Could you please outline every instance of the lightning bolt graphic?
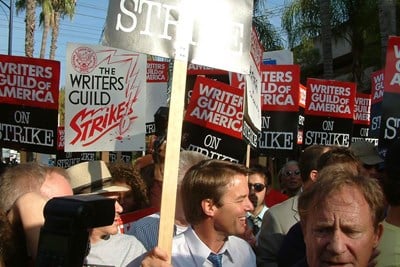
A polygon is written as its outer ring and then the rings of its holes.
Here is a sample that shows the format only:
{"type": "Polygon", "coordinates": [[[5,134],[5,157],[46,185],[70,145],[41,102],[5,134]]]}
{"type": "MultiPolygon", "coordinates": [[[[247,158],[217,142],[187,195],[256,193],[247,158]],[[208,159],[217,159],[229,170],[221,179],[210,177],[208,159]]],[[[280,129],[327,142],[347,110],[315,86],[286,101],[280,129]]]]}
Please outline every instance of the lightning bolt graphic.
{"type": "Polygon", "coordinates": [[[122,140],[123,136],[129,129],[132,123],[138,116],[129,117],[129,112],[134,104],[137,100],[140,93],[140,82],[137,82],[137,79],[139,71],[137,64],[138,64],[139,53],[129,53],[117,54],[117,49],[107,49],[103,50],[97,51],[97,56],[99,59],[98,63],[96,67],[105,62],[109,65],[118,64],[129,64],[128,70],[125,77],[125,96],[127,100],[126,103],[126,110],[125,114],[121,120],[118,128],[119,130],[119,134],[117,137],[118,140],[122,140]]]}

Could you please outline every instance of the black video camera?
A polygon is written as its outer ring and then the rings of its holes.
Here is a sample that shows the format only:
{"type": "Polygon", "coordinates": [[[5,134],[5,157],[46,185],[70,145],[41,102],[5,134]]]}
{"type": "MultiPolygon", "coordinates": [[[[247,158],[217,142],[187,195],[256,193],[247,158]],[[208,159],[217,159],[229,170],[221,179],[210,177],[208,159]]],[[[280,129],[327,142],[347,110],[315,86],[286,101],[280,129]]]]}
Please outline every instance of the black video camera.
{"type": "Polygon", "coordinates": [[[39,241],[37,257],[35,266],[40,267],[82,267],[84,259],[89,251],[89,233],[88,229],[112,224],[115,217],[115,200],[99,195],[76,195],[78,196],[59,197],[51,199],[46,203],[44,210],[45,223],[41,229],[39,241]]]}

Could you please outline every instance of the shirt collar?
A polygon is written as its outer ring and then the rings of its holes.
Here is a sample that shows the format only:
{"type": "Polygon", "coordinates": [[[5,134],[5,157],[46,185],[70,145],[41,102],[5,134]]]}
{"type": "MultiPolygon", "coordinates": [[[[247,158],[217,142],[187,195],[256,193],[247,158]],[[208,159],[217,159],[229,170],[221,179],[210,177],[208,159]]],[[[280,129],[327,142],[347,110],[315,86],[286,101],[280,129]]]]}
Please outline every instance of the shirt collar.
{"type": "MultiPolygon", "coordinates": [[[[196,266],[203,266],[204,262],[208,259],[207,258],[212,251],[210,249],[198,236],[195,232],[192,227],[189,227],[187,231],[184,232],[185,238],[186,238],[188,242],[187,243],[196,264],[196,266]]],[[[232,251],[231,243],[230,241],[230,237],[228,237],[228,239],[218,253],[219,254],[223,253],[222,254],[226,255],[229,260],[233,263],[235,262],[235,257],[239,257],[239,255],[233,255],[233,254],[229,252],[232,251]]]]}
{"type": "MultiPolygon", "coordinates": [[[[268,209],[269,208],[265,205],[263,205],[263,207],[261,211],[256,217],[260,219],[262,221],[263,218],[265,213],[268,209]]],[[[247,217],[249,217],[253,216],[252,213],[248,212],[247,213],[247,217]]]]}

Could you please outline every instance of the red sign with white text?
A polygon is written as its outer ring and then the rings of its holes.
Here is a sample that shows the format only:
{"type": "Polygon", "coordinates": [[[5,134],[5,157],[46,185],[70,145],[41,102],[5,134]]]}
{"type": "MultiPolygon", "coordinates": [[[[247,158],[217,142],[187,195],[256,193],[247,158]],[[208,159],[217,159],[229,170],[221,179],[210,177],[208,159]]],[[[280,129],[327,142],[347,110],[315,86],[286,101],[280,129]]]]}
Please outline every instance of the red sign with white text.
{"type": "Polygon", "coordinates": [[[232,136],[237,138],[241,138],[242,134],[243,106],[243,91],[228,85],[227,84],[202,77],[197,77],[192,94],[191,99],[186,111],[185,120],[209,129],[232,136]]]}
{"type": "Polygon", "coordinates": [[[17,56],[0,55],[0,103],[4,103],[34,107],[58,110],[59,83],[60,71],[60,62],[52,60],[41,59],[17,56]]]}
{"type": "Polygon", "coordinates": [[[304,85],[300,84],[300,90],[299,105],[300,107],[305,108],[306,104],[307,89],[304,85]]]}
{"type": "Polygon", "coordinates": [[[148,83],[159,82],[168,82],[168,70],[169,63],[167,62],[153,61],[148,61],[147,64],[147,70],[146,79],[148,83]]]}
{"type": "Polygon", "coordinates": [[[300,69],[299,65],[261,65],[261,77],[262,81],[261,88],[261,99],[262,111],[299,111],[299,103],[300,69]]]}
{"type": "Polygon", "coordinates": [[[370,125],[371,98],[371,94],[366,94],[358,93],[356,94],[355,103],[354,118],[353,122],[356,124],[370,125]]]}
{"type": "Polygon", "coordinates": [[[230,85],[232,86],[239,89],[244,90],[246,89],[246,76],[247,75],[238,73],[231,72],[229,73],[230,85]]]}
{"type": "Polygon", "coordinates": [[[187,69],[187,74],[190,75],[227,75],[229,71],[217,69],[205,66],[189,63],[187,69]]]}
{"type": "Polygon", "coordinates": [[[399,66],[400,60],[400,37],[396,36],[390,36],[388,43],[386,57],[386,61],[384,77],[384,88],[385,92],[394,93],[400,94],[400,64],[399,66]]]}
{"type": "Polygon", "coordinates": [[[378,70],[380,71],[373,72],[371,75],[371,103],[373,104],[378,103],[383,101],[384,87],[384,70],[378,70]]]}
{"type": "Polygon", "coordinates": [[[310,115],[332,117],[353,119],[356,91],[356,83],[338,81],[309,78],[307,81],[307,94],[305,114],[310,115]]]}

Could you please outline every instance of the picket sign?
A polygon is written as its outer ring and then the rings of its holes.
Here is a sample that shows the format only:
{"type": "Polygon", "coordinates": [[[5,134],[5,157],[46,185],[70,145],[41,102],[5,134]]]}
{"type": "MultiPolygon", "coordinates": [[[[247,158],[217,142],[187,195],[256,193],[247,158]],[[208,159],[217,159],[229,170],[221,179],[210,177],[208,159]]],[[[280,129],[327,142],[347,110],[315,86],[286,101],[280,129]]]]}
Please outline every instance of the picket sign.
{"type": "Polygon", "coordinates": [[[217,1],[209,0],[198,1],[192,0],[172,0],[134,1],[120,0],[120,5],[116,5],[114,1],[110,1],[108,10],[103,43],[104,45],[156,56],[174,58],[174,65],[172,77],[172,85],[167,132],[166,156],[160,214],[159,241],[158,246],[168,252],[172,252],[172,243],[179,159],[181,141],[187,70],[188,62],[215,68],[246,74],[250,73],[250,36],[253,1],[247,0],[242,1],[222,0],[217,1]]]}
{"type": "Polygon", "coordinates": [[[183,5],[182,23],[179,23],[177,29],[177,45],[175,55],[172,78],[172,86],[167,129],[167,139],[165,159],[163,179],[163,183],[160,214],[160,221],[158,241],[158,246],[168,252],[168,262],[171,262],[172,241],[175,218],[175,209],[180,151],[183,118],[184,114],[184,107],[186,80],[189,51],[189,43],[192,36],[192,18],[190,12],[190,1],[182,1],[183,5]]]}

